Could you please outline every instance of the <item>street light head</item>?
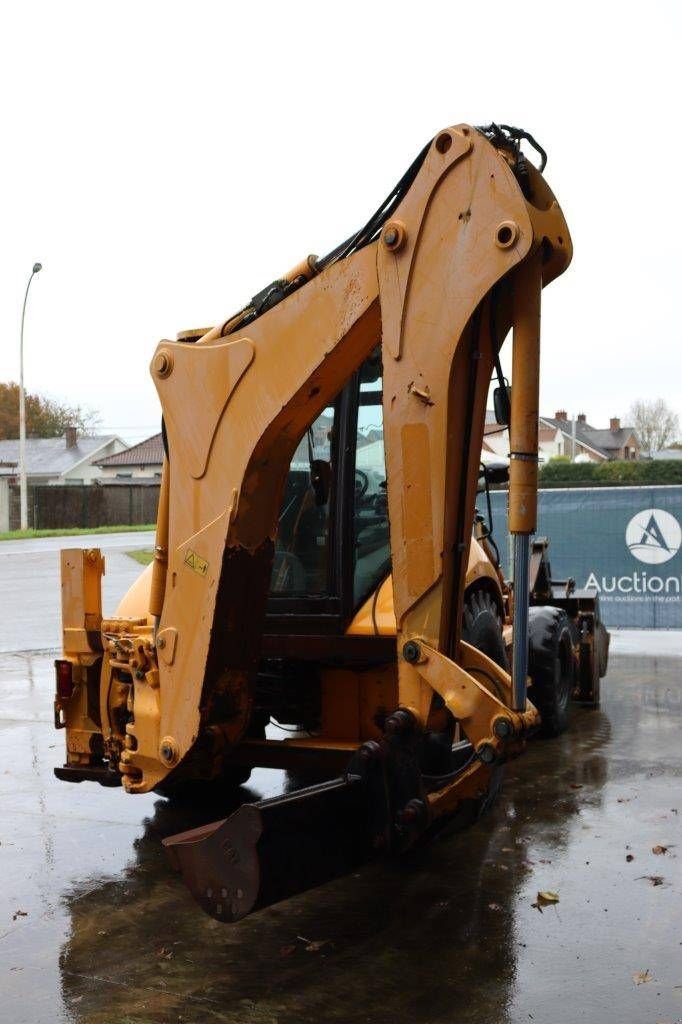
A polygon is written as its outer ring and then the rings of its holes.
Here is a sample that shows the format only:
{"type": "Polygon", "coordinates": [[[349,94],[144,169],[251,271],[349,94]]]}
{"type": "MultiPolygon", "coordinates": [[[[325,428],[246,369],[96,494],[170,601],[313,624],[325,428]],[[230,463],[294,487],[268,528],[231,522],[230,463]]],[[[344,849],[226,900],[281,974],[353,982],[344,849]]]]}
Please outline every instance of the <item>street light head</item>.
{"type": "Polygon", "coordinates": [[[35,262],[33,266],[33,272],[34,274],[40,272],[42,269],[42,264],[38,262],[35,262]]]}

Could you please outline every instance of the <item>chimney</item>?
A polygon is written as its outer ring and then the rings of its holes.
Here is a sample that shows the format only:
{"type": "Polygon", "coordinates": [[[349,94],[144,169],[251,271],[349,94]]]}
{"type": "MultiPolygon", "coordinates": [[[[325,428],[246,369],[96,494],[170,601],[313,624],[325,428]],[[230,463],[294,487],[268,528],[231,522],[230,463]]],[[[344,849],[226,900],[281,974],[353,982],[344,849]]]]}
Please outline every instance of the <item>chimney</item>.
{"type": "Polygon", "coordinates": [[[77,445],[77,428],[74,426],[66,426],[65,431],[66,449],[74,449],[77,445]]]}
{"type": "Polygon", "coordinates": [[[559,421],[567,421],[568,419],[567,410],[558,410],[555,414],[555,419],[559,421]]]}
{"type": "Polygon", "coordinates": [[[577,416],[577,422],[580,424],[585,425],[586,423],[586,414],[580,412],[577,416]]]}
{"type": "Polygon", "coordinates": [[[620,419],[613,416],[610,420],[610,425],[609,429],[613,432],[621,430],[620,419]]]}

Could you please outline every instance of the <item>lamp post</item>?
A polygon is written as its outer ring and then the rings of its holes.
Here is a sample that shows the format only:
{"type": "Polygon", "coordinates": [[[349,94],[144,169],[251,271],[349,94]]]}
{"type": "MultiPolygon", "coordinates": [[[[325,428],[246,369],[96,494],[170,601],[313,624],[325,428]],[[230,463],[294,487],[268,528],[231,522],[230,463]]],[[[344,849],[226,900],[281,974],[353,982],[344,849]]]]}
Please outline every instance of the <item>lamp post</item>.
{"type": "Polygon", "coordinates": [[[35,262],[27,286],[22,311],[20,337],[20,370],[19,393],[19,465],[20,487],[20,526],[22,530],[28,529],[27,496],[26,459],[25,460],[26,437],[25,399],[24,384],[24,325],[26,308],[30,286],[34,276],[42,270],[42,263],[35,262]]]}

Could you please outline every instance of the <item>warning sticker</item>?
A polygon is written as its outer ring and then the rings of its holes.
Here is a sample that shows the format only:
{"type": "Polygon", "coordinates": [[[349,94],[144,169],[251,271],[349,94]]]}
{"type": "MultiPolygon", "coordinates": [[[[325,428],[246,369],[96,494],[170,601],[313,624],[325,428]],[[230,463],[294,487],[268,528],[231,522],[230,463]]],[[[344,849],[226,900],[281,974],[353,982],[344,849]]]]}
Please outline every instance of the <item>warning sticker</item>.
{"type": "Polygon", "coordinates": [[[208,568],[208,562],[189,548],[184,559],[184,564],[197,573],[202,576],[206,575],[208,568]]]}

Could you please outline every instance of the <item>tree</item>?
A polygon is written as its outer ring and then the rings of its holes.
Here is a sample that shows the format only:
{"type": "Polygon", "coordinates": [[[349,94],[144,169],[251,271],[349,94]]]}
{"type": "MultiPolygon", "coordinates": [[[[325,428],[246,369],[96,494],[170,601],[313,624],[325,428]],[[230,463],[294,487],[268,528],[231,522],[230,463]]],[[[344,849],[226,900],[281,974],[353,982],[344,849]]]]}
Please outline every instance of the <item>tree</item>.
{"type": "MultiPolygon", "coordinates": [[[[75,426],[79,435],[90,436],[95,432],[100,422],[99,417],[94,411],[78,406],[68,406],[39,395],[27,393],[25,401],[26,407],[26,437],[55,437],[62,436],[68,426],[75,426]]],[[[0,383],[0,440],[19,438],[19,385],[13,382],[0,383]]]]}
{"type": "Polygon", "coordinates": [[[677,438],[680,428],[679,417],[661,398],[650,401],[636,401],[632,406],[628,414],[638,434],[643,449],[650,452],[658,452],[677,438]]]}

